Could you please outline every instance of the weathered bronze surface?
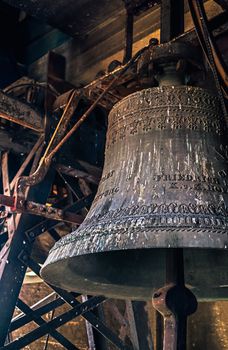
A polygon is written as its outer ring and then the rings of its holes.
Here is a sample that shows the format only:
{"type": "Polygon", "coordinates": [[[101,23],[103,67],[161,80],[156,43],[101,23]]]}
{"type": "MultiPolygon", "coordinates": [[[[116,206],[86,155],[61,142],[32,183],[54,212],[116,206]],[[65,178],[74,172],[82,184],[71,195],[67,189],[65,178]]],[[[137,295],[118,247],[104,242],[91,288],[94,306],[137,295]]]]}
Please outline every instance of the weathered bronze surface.
{"type": "Polygon", "coordinates": [[[139,91],[125,98],[112,109],[109,117],[104,170],[95,199],[87,217],[79,229],[60,240],[51,251],[42,271],[42,276],[50,282],[66,289],[126,298],[146,299],[152,296],[153,290],[164,283],[164,250],[150,248],[187,248],[185,252],[186,284],[194,288],[197,296],[204,299],[210,298],[216,288],[228,288],[228,275],[226,270],[227,255],[228,193],[227,164],[228,148],[225,137],[226,129],[217,98],[201,88],[182,86],[167,86],[139,91]],[[213,286],[208,295],[206,286],[213,286]],[[188,248],[208,248],[207,250],[188,248]],[[213,248],[225,249],[219,251],[213,248]]]}

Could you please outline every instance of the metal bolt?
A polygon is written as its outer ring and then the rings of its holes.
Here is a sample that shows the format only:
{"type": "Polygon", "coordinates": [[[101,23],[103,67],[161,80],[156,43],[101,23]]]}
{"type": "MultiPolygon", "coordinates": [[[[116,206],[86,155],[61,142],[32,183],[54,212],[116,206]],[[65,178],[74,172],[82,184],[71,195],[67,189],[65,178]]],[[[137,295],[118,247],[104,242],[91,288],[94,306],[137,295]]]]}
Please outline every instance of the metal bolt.
{"type": "Polygon", "coordinates": [[[60,208],[57,212],[58,215],[61,216],[62,216],[62,210],[60,208]]]}
{"type": "Polygon", "coordinates": [[[34,207],[34,204],[30,202],[28,204],[28,208],[31,209],[35,208],[34,207]]]}
{"type": "Polygon", "coordinates": [[[22,258],[23,261],[27,261],[28,260],[28,256],[27,255],[23,255],[22,258]]]}
{"type": "Polygon", "coordinates": [[[51,207],[47,207],[47,211],[50,215],[53,211],[53,208],[51,207]]]}
{"type": "Polygon", "coordinates": [[[149,41],[149,45],[152,46],[158,45],[159,42],[157,38],[151,38],[149,41]]]}

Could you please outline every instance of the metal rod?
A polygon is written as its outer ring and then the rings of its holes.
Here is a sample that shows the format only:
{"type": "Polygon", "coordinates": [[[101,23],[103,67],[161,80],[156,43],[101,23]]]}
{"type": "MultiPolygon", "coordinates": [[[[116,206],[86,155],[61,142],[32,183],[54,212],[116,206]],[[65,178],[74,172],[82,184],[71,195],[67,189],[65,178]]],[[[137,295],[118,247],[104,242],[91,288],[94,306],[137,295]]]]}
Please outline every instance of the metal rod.
{"type": "Polygon", "coordinates": [[[61,138],[65,132],[69,122],[74,112],[76,107],[78,104],[80,99],[80,95],[77,90],[73,90],[71,94],[68,102],[65,108],[62,116],[57,126],[45,151],[43,156],[40,161],[37,169],[31,174],[29,176],[19,177],[15,185],[15,194],[16,202],[21,202],[25,201],[26,187],[33,186],[43,181],[48,171],[52,158],[53,157],[47,157],[48,154],[61,138]]]}
{"type": "MultiPolygon", "coordinates": [[[[184,309],[178,313],[174,312],[171,316],[164,319],[164,343],[170,342],[170,344],[164,345],[164,350],[169,349],[176,350],[186,350],[186,343],[187,321],[187,316],[182,314],[182,311],[184,314],[184,309]],[[170,334],[172,339],[170,340],[170,334]],[[173,339],[173,344],[171,343],[173,339]]],[[[166,249],[166,283],[174,286],[176,285],[181,288],[185,288],[184,269],[183,249],[180,248],[176,249],[166,249]]],[[[180,300],[180,304],[184,301],[180,300]]],[[[176,295],[178,297],[178,290],[176,295]]]]}
{"type": "Polygon", "coordinates": [[[167,284],[171,283],[176,284],[183,286],[184,286],[185,282],[184,281],[184,266],[183,253],[183,249],[180,248],[176,249],[172,249],[172,248],[166,250],[166,282],[167,284]]]}
{"type": "Polygon", "coordinates": [[[9,177],[8,160],[8,152],[3,152],[2,157],[1,163],[2,167],[2,179],[3,189],[4,195],[6,195],[10,196],[10,192],[9,177]]]}
{"type": "Polygon", "coordinates": [[[30,201],[26,201],[21,205],[16,202],[16,204],[14,198],[15,197],[2,195],[0,193],[0,205],[6,206],[7,207],[11,207],[13,212],[20,213],[27,213],[33,215],[40,216],[52,219],[58,221],[63,221],[76,224],[79,225],[83,222],[84,218],[81,216],[69,211],[64,211],[61,209],[56,208],[47,206],[44,204],[42,204],[30,201]]]}
{"type": "Polygon", "coordinates": [[[72,102],[76,96],[77,94],[77,90],[73,90],[70,96],[67,104],[55,130],[48,145],[46,149],[43,157],[41,160],[41,162],[45,159],[51,150],[54,145],[55,144],[57,135],[62,128],[64,120],[68,112],[71,117],[73,113],[69,113],[68,111],[70,107],[72,102]]]}
{"type": "Polygon", "coordinates": [[[116,76],[110,83],[107,87],[99,96],[96,100],[81,117],[75,124],[72,128],[63,138],[55,148],[50,152],[46,158],[46,162],[47,161],[53,157],[57,152],[81,125],[87,118],[95,108],[103,97],[109,90],[119,78],[119,76],[116,76]]]}
{"type": "Polygon", "coordinates": [[[210,57],[207,56],[209,55],[208,48],[204,46],[211,46],[211,54],[217,70],[221,79],[223,83],[226,88],[228,87],[228,75],[225,64],[217,48],[216,44],[212,35],[209,28],[209,24],[202,0],[188,0],[191,13],[195,26],[196,32],[199,38],[200,43],[204,51],[209,64],[210,66],[212,63],[210,57]]]}
{"type": "Polygon", "coordinates": [[[19,176],[21,176],[25,170],[27,166],[30,162],[41,145],[44,141],[44,135],[41,135],[35,144],[30,152],[21,166],[14,177],[10,184],[10,189],[13,190],[16,182],[19,176]]]}
{"type": "Polygon", "coordinates": [[[167,267],[166,270],[166,280],[168,284],[156,291],[153,297],[153,305],[158,312],[163,316],[164,324],[163,350],[186,350],[187,317],[196,311],[197,307],[197,301],[193,293],[189,289],[185,287],[184,280],[184,270],[183,249],[167,249],[166,260],[167,267]]]}
{"type": "MultiPolygon", "coordinates": [[[[11,193],[10,188],[9,176],[8,161],[8,153],[6,152],[4,152],[2,156],[2,173],[3,189],[3,193],[4,193],[3,197],[7,198],[7,194],[9,197],[11,193]]],[[[8,234],[8,239],[10,242],[10,239],[14,233],[16,228],[15,221],[15,219],[13,215],[10,216],[12,217],[7,218],[6,222],[7,226],[8,234]]],[[[6,212],[7,213],[8,213],[7,209],[6,212]]]]}
{"type": "Polygon", "coordinates": [[[164,331],[163,320],[161,313],[156,310],[156,350],[162,350],[163,338],[164,331]]]}
{"type": "Polygon", "coordinates": [[[143,52],[148,48],[144,46],[144,48],[136,53],[132,58],[122,69],[119,73],[108,85],[104,90],[98,97],[94,102],[88,109],[79,119],[72,128],[63,138],[59,143],[49,154],[46,158],[47,163],[73,134],[87,118],[95,108],[102,99],[104,96],[114,85],[120,78],[128,69],[131,65],[141,54],[143,52]]]}
{"type": "Polygon", "coordinates": [[[57,171],[58,171],[63,174],[73,177],[78,179],[79,178],[85,179],[85,181],[98,185],[100,178],[94,176],[84,171],[77,169],[60,164],[57,164],[55,167],[57,171]]]}
{"type": "Polygon", "coordinates": [[[204,8],[203,2],[200,0],[188,0],[190,10],[195,27],[197,35],[203,51],[214,76],[215,84],[221,104],[224,116],[227,125],[228,127],[228,116],[227,111],[226,104],[224,100],[224,95],[228,98],[228,75],[222,58],[218,50],[215,42],[209,28],[209,24],[204,8]]]}

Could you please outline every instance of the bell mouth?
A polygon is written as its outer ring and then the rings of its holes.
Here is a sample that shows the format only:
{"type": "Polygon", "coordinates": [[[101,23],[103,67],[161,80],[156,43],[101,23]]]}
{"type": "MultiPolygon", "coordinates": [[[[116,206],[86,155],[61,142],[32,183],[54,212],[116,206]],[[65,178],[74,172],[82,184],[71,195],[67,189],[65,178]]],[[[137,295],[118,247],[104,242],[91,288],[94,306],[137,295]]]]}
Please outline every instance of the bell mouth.
{"type": "MultiPolygon", "coordinates": [[[[71,257],[67,257],[57,261],[44,265],[41,272],[43,279],[52,284],[66,290],[91,295],[102,295],[113,298],[119,299],[148,300],[152,298],[154,292],[163,285],[165,284],[166,249],[160,248],[134,249],[110,251],[71,257]]],[[[228,275],[227,271],[228,259],[228,255],[226,250],[209,249],[202,249],[198,248],[190,249],[186,248],[184,252],[185,280],[186,285],[191,289],[199,300],[228,299],[228,275]]]]}

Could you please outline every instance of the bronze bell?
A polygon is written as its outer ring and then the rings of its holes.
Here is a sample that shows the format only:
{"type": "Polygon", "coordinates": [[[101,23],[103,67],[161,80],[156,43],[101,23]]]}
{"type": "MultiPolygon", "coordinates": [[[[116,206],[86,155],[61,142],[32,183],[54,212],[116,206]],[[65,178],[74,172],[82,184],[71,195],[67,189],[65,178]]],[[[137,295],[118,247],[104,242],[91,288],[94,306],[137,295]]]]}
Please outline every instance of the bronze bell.
{"type": "Polygon", "coordinates": [[[214,293],[221,294],[228,286],[227,257],[228,193],[228,182],[226,128],[217,98],[202,88],[181,85],[149,88],[132,94],[116,104],[110,112],[103,175],[93,204],[85,220],[78,230],[66,236],[56,243],[42,269],[43,278],[53,284],[68,290],[120,298],[143,299],[151,298],[154,290],[164,283],[164,260],[165,248],[184,248],[185,270],[186,284],[192,288],[199,299],[210,299],[214,293]]]}

